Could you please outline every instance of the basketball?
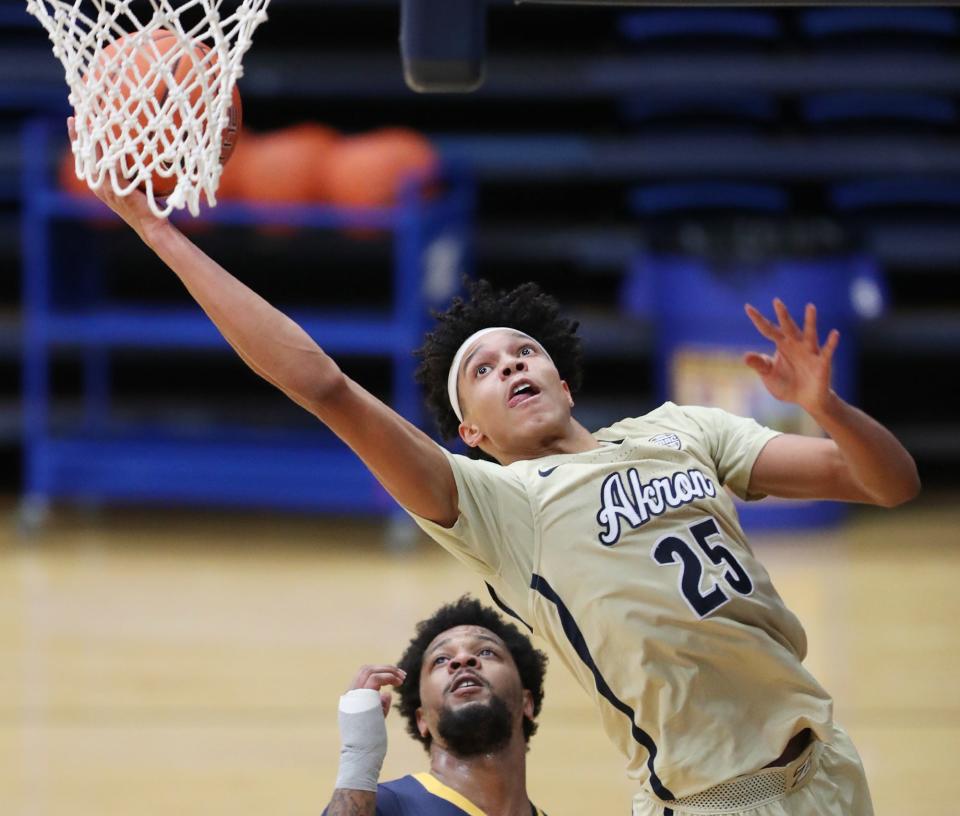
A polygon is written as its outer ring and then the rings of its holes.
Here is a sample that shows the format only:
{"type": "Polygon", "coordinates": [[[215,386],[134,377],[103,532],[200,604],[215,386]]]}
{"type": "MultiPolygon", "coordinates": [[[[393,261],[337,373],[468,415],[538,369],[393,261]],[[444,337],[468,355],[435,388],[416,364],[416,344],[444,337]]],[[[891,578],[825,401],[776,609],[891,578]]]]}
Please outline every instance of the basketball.
{"type": "Polygon", "coordinates": [[[247,176],[250,156],[255,150],[260,135],[244,127],[241,132],[236,133],[235,146],[229,164],[224,167],[216,193],[218,201],[227,200],[235,200],[243,198],[244,188],[244,181],[247,176]]]}
{"type": "MultiPolygon", "coordinates": [[[[134,35],[125,36],[103,49],[92,68],[92,82],[101,85],[100,102],[102,107],[112,106],[122,116],[113,118],[112,131],[115,141],[126,136],[135,143],[126,153],[120,170],[126,178],[132,178],[140,165],[153,171],[149,182],[142,183],[139,188],[145,192],[149,183],[155,196],[163,197],[173,193],[179,175],[189,169],[184,163],[185,133],[181,127],[185,114],[199,122],[202,131],[195,137],[203,139],[208,124],[203,86],[215,82],[216,72],[211,72],[210,48],[199,41],[184,49],[180,38],[169,29],[157,29],[147,43],[139,45],[134,35]],[[170,127],[161,130],[151,129],[150,124],[169,99],[174,102],[170,127]],[[202,78],[211,75],[206,84],[202,78]]],[[[226,126],[223,131],[219,159],[221,166],[228,161],[237,143],[242,122],[242,107],[238,88],[234,86],[226,126]]]]}
{"type": "Polygon", "coordinates": [[[390,206],[396,204],[402,182],[411,175],[427,173],[436,167],[438,160],[437,152],[423,135],[406,128],[386,128],[376,131],[343,139],[334,146],[323,169],[325,193],[331,202],[339,206],[358,207],[390,206]]]}
{"type": "Polygon", "coordinates": [[[272,203],[309,203],[326,200],[317,182],[315,168],[324,164],[340,138],[340,134],[332,128],[315,123],[304,123],[260,135],[253,141],[253,148],[243,156],[244,164],[238,190],[239,197],[247,200],[272,203]]]}

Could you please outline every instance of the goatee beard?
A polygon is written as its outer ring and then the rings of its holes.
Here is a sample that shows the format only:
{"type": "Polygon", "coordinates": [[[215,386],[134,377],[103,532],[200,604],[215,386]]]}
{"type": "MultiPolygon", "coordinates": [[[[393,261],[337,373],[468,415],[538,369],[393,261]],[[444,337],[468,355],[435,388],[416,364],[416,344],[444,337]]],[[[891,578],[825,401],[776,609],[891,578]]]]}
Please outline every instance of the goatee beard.
{"type": "Polygon", "coordinates": [[[441,711],[437,726],[438,733],[452,752],[461,757],[470,757],[498,752],[509,743],[512,732],[512,720],[511,713],[504,701],[496,695],[491,695],[489,703],[468,704],[458,709],[444,707],[441,711]]]}

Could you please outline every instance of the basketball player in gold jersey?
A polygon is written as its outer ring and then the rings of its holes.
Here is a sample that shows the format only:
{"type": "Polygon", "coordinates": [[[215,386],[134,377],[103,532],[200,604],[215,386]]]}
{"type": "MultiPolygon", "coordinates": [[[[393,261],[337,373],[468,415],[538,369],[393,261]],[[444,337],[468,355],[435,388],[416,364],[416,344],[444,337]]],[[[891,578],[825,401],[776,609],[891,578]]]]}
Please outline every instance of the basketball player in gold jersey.
{"type": "Polygon", "coordinates": [[[489,462],[451,454],[347,377],[303,330],[205,255],[171,224],[152,215],[140,193],[121,198],[103,189],[99,194],[174,272],[248,365],[321,420],[357,453],[380,482],[435,540],[486,581],[496,602],[544,639],[594,700],[604,728],[626,758],[628,773],[638,781],[635,816],[691,813],[811,816],[817,814],[865,816],[873,813],[864,773],[851,742],[833,722],[831,698],[802,665],[807,643],[799,622],[785,607],[748,545],[725,487],[747,500],[765,496],[852,501],[892,507],[916,496],[920,484],[913,459],[887,429],[837,396],[830,387],[831,359],[840,337],[833,330],[820,345],[812,304],[799,327],[778,300],[775,323],[748,306],[748,317],[776,349],[773,355],[750,353],[745,359],[776,398],[801,405],[828,435],[827,439],[779,434],[719,410],[668,404],[591,433],[572,416],[573,396],[579,384],[579,345],[573,324],[559,316],[556,303],[530,284],[503,295],[482,284],[474,287],[468,302],[456,300],[424,343],[420,376],[443,431],[452,431],[489,462]]]}

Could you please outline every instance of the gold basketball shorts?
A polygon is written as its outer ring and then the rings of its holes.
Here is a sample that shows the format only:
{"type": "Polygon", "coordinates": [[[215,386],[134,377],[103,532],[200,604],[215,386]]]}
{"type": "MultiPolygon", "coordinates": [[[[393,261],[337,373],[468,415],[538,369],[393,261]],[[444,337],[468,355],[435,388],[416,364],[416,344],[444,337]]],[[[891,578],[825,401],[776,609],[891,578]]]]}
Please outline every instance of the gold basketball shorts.
{"type": "Polygon", "coordinates": [[[850,739],[840,727],[834,725],[832,739],[828,742],[813,741],[796,759],[781,767],[766,768],[751,774],[739,776],[696,794],[671,801],[661,801],[645,793],[637,794],[633,804],[633,816],[873,816],[873,809],[862,763],[850,739]]]}

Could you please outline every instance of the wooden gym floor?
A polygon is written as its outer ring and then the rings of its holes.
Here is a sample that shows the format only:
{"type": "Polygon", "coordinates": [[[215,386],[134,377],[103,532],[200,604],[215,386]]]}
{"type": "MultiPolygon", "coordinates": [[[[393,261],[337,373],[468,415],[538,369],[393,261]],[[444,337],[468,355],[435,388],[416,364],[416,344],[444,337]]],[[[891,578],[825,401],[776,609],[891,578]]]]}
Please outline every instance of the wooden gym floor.
{"type": "MultiPolygon", "coordinates": [[[[401,555],[385,552],[381,525],[303,518],[110,511],[98,517],[60,510],[44,533],[28,541],[17,536],[8,504],[0,529],[0,810],[2,816],[319,815],[331,792],[338,751],[335,716],[336,699],[361,663],[397,659],[417,622],[443,602],[482,588],[477,580],[426,540],[401,555]]],[[[948,816],[960,813],[955,784],[960,768],[960,505],[954,497],[931,497],[897,511],[860,510],[839,531],[753,539],[786,601],[804,622],[810,639],[809,667],[835,696],[837,716],[859,747],[871,781],[878,814],[948,816]]],[[[601,733],[585,696],[554,660],[538,734],[529,756],[529,787],[534,800],[554,816],[629,813],[632,784],[622,775],[620,759],[601,733]]],[[[392,713],[385,779],[425,768],[425,756],[392,713]]]]}

